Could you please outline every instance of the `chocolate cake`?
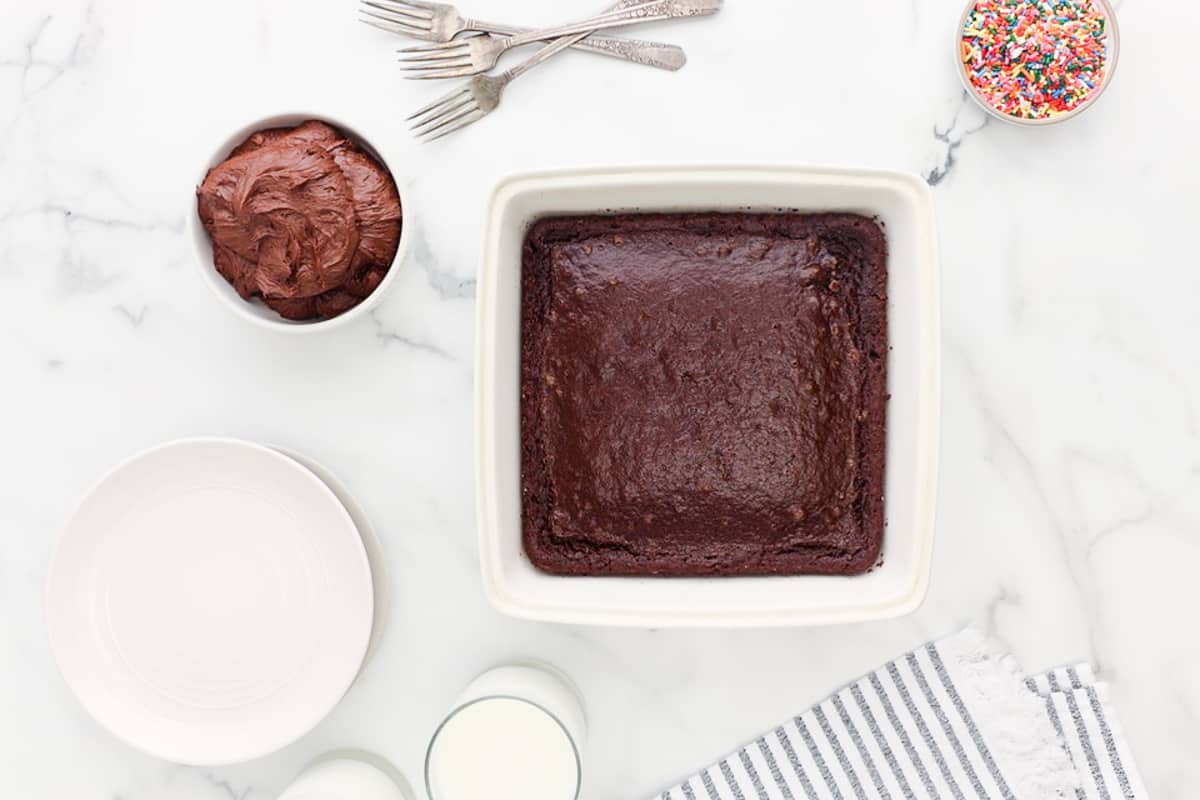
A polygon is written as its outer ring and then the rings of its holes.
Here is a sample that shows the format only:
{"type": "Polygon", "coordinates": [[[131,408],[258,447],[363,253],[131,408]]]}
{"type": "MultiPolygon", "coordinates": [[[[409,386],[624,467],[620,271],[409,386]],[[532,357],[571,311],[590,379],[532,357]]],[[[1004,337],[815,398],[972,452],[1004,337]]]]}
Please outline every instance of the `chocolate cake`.
{"type": "Polygon", "coordinates": [[[562,217],[539,220],[525,238],[522,269],[521,416],[523,536],[526,555],[542,571],[560,575],[691,576],[861,573],[876,564],[882,543],[886,386],[886,238],[874,219],[851,214],[728,214],[708,213],[562,217]]]}

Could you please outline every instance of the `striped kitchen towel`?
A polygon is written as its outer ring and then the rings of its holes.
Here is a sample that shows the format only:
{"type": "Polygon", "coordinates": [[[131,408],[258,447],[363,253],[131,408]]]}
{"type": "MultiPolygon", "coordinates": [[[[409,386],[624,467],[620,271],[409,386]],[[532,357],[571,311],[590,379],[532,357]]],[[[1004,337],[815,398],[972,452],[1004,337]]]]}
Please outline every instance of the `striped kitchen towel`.
{"type": "Polygon", "coordinates": [[[1038,800],[1145,800],[1147,796],[1108,700],[1107,691],[1087,665],[1063,668],[1029,678],[1022,674],[1014,659],[976,632],[968,630],[903,655],[712,766],[657,796],[655,800],[1038,800]]]}

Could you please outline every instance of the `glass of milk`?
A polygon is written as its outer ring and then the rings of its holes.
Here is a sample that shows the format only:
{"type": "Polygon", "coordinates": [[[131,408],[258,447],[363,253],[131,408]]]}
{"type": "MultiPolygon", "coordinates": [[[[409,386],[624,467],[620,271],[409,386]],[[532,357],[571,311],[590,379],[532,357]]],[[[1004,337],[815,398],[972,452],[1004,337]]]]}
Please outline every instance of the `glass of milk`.
{"type": "Polygon", "coordinates": [[[524,800],[577,800],[582,777],[580,756],[586,735],[586,721],[580,696],[566,677],[546,665],[505,665],[489,670],[470,683],[432,737],[427,752],[425,770],[426,785],[430,800],[493,800],[497,798],[520,798],[524,800]]]}

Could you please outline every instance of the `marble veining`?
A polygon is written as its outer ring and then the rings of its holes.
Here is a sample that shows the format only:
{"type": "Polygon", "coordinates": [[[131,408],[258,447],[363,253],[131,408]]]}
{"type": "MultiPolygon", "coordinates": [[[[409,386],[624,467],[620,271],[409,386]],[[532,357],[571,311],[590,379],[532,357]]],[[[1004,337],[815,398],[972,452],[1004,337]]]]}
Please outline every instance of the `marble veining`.
{"type": "Polygon", "coordinates": [[[944,128],[935,123],[933,130],[934,141],[940,144],[939,150],[942,155],[940,163],[928,170],[925,174],[926,181],[932,186],[936,186],[946,179],[956,164],[956,152],[968,137],[980,131],[993,120],[976,104],[964,90],[959,104],[949,122],[944,128]]]}
{"type": "MultiPolygon", "coordinates": [[[[573,52],[511,87],[501,111],[453,138],[422,147],[406,136],[401,118],[446,89],[402,80],[392,58],[399,41],[356,23],[352,5],[253,0],[168,4],[146,0],[38,0],[6,6],[0,26],[0,443],[0,748],[5,796],[70,800],[270,800],[315,755],[347,746],[381,753],[418,783],[426,738],[461,687],[480,670],[515,656],[553,661],[579,681],[591,712],[584,799],[646,797],[896,654],[971,621],[1005,642],[1029,670],[1086,657],[1110,677],[1121,718],[1155,800],[1200,797],[1200,640],[1191,612],[1200,605],[1200,376],[1195,223],[1200,107],[1186,95],[1200,5],[1173,0],[1121,4],[1123,58],[1106,97],[1073,123],[1030,131],[991,121],[966,98],[954,70],[953,37],[963,0],[728,1],[720,17],[639,32],[686,47],[690,63],[675,75],[573,52]],[[938,528],[931,594],[919,613],[887,623],[783,631],[682,631],[579,629],[512,621],[490,611],[479,587],[473,508],[471,395],[475,274],[485,200],[494,181],[515,170],[576,165],[708,161],[862,164],[922,174],[935,189],[943,259],[944,409],[938,528]],[[114,462],[169,437],[230,434],[291,447],[326,463],[371,514],[389,559],[390,614],[381,647],[343,703],[313,732],[282,752],[248,764],[204,770],[165,764],[126,748],[90,721],[56,675],[44,633],[42,588],[52,541],[80,495],[114,462]],[[240,322],[215,300],[196,273],[187,225],[196,179],[215,144],[252,119],[297,109],[330,114],[384,139],[404,196],[413,256],[374,314],[324,337],[279,337],[240,322]]],[[[595,12],[590,2],[461,1],[465,11],[534,24],[595,12]]]]}

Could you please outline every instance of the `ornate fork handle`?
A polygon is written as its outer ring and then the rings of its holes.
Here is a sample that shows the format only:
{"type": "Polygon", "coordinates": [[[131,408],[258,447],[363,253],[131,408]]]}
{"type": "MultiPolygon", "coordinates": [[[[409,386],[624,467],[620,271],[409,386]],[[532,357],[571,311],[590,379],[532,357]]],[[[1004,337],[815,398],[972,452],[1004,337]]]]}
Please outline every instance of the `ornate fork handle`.
{"type": "Polygon", "coordinates": [[[506,49],[538,41],[582,34],[598,30],[638,23],[715,13],[720,8],[720,0],[654,0],[629,6],[621,10],[607,13],[574,23],[515,35],[505,40],[506,49]]]}
{"type": "MultiPolygon", "coordinates": [[[[679,69],[686,64],[686,55],[682,48],[674,45],[629,38],[587,37],[575,43],[573,48],[621,59],[640,64],[674,71],[679,69]]],[[[526,33],[534,32],[534,29],[489,23],[478,23],[485,31],[498,35],[510,37],[526,33]]],[[[627,0],[618,6],[623,8],[633,5],[639,4],[639,0],[627,0]]]]}

